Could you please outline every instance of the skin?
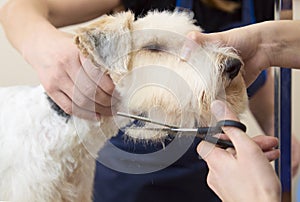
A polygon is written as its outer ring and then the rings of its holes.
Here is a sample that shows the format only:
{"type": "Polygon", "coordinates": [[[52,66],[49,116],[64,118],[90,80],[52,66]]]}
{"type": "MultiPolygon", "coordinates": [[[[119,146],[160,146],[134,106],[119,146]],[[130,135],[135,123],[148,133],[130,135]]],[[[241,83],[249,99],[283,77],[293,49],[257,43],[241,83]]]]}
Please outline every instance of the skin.
{"type": "MultiPolygon", "coordinates": [[[[223,151],[218,148],[213,148],[209,154],[202,152],[207,151],[208,143],[204,142],[200,143],[197,151],[207,162],[210,169],[207,181],[209,185],[216,193],[221,198],[225,201],[280,201],[280,186],[277,178],[270,166],[266,161],[262,152],[249,139],[244,133],[233,128],[224,128],[224,131],[234,143],[236,150],[231,150],[223,151]],[[252,159],[256,164],[251,164],[245,163],[252,159]],[[243,183],[241,187],[241,180],[243,183]],[[229,167],[224,166],[225,164],[229,167]]],[[[244,77],[247,85],[250,85],[261,71],[271,66],[279,66],[300,69],[300,39],[299,35],[300,29],[300,21],[270,21],[231,30],[224,32],[209,34],[204,34],[196,32],[189,33],[188,37],[201,44],[209,42],[219,42],[236,48],[240,54],[245,64],[245,72],[244,77]]],[[[229,111],[223,103],[218,103],[212,106],[217,118],[229,118],[236,119],[236,116],[229,111]],[[220,108],[227,113],[218,113],[218,109],[213,108],[220,108]]],[[[294,154],[292,160],[293,164],[293,174],[298,168],[297,162],[299,162],[297,154],[299,143],[296,138],[293,138],[292,145],[294,154]]],[[[266,86],[258,93],[264,97],[271,94],[269,93],[263,94],[272,81],[268,80],[266,86]]],[[[271,120],[269,120],[263,129],[272,133],[271,120]]],[[[273,113],[272,111],[267,111],[267,115],[273,113]]],[[[257,98],[252,102],[260,102],[257,98]]],[[[259,108],[257,111],[253,113],[260,113],[259,108]]],[[[183,53],[187,55],[190,53],[183,53]]]]}
{"type": "Polygon", "coordinates": [[[87,4],[84,0],[75,1],[67,0],[63,1],[55,0],[11,0],[0,9],[0,21],[8,38],[14,47],[22,54],[25,59],[37,72],[40,80],[48,95],[68,114],[74,114],[80,117],[93,120],[98,118],[102,115],[111,115],[111,107],[116,100],[113,96],[114,86],[109,76],[93,66],[86,59],[80,55],[79,51],[73,42],[72,35],[62,32],[56,28],[82,22],[92,19],[108,12],[119,5],[119,0],[90,0],[87,4]]]}
{"type": "MultiPolygon", "coordinates": [[[[240,201],[247,202],[254,201],[258,202],[273,201],[280,201],[280,183],[273,168],[263,153],[260,147],[243,132],[237,128],[229,127],[222,127],[223,130],[229,139],[233,142],[235,149],[228,149],[226,150],[216,147],[210,143],[203,141],[197,146],[197,151],[202,158],[207,162],[209,169],[207,180],[208,184],[212,189],[223,201],[230,202],[235,202],[240,201]]],[[[215,101],[212,105],[212,110],[217,120],[222,120],[227,119],[239,121],[234,113],[230,111],[224,103],[220,101],[215,101]]]]}
{"type": "MultiPolygon", "coordinates": [[[[212,42],[219,42],[225,45],[234,47],[239,53],[243,60],[245,65],[244,67],[245,71],[244,76],[245,81],[248,86],[254,81],[262,70],[272,66],[288,67],[300,69],[300,39],[299,35],[300,31],[300,21],[292,21],[287,20],[283,21],[270,21],[251,25],[222,32],[209,34],[205,34],[198,32],[190,32],[187,37],[201,44],[212,42]]],[[[185,51],[188,52],[192,50],[186,49],[185,51]]],[[[188,55],[188,53],[183,54],[188,55]]]]}
{"type": "MultiPolygon", "coordinates": [[[[261,71],[272,66],[276,66],[300,68],[300,59],[299,54],[300,50],[300,38],[298,37],[300,21],[273,21],[260,23],[219,33],[205,34],[198,32],[192,32],[187,35],[188,38],[193,40],[200,44],[215,42],[236,48],[244,62],[244,79],[248,87],[257,77],[261,71]]],[[[273,77],[268,69],[268,78],[265,84],[249,101],[249,106],[255,118],[265,133],[265,134],[273,136],[274,134],[274,90],[273,77]]],[[[292,173],[294,177],[297,173],[300,161],[299,155],[300,151],[300,144],[296,137],[292,135],[292,173]]],[[[189,46],[188,42],[182,54],[184,56],[188,56],[193,49],[193,46],[189,46]]]]}

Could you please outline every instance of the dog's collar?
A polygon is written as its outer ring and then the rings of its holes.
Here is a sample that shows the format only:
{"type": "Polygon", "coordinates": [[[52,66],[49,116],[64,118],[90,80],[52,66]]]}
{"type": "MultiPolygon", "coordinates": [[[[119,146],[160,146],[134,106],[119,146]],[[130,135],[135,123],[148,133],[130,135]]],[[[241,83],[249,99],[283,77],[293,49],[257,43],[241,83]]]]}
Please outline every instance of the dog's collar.
{"type": "Polygon", "coordinates": [[[66,118],[66,123],[68,122],[71,117],[72,116],[68,114],[63,111],[47,94],[46,93],[46,96],[52,110],[54,110],[57,114],[58,115],[64,118],[66,118]]]}

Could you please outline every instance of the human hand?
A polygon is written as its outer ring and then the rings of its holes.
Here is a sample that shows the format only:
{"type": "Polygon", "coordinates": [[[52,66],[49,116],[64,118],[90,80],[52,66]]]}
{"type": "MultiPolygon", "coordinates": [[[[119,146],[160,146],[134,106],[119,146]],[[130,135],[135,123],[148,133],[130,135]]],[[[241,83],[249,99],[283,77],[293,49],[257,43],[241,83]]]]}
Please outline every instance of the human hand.
{"type": "Polygon", "coordinates": [[[278,145],[278,139],[272,136],[260,135],[253,137],[252,139],[260,148],[261,149],[268,160],[271,161],[278,159],[280,155],[280,151],[279,149],[275,149],[278,145]]]}
{"type": "Polygon", "coordinates": [[[243,75],[247,86],[249,86],[257,77],[261,71],[265,68],[270,67],[270,63],[268,55],[265,51],[265,49],[259,47],[261,38],[259,34],[254,34],[252,29],[247,29],[247,27],[242,28],[238,28],[227,31],[215,33],[207,34],[195,31],[189,33],[187,36],[188,39],[184,47],[183,57],[190,54],[189,52],[192,51],[195,46],[188,40],[194,41],[201,45],[204,45],[210,43],[215,43],[226,46],[230,47],[234,47],[238,52],[242,59],[244,63],[244,68],[245,72],[243,75]]]}
{"type": "MultiPolygon", "coordinates": [[[[207,180],[208,184],[217,195],[224,201],[258,201],[280,201],[280,182],[268,160],[259,146],[241,130],[231,127],[221,127],[230,140],[234,143],[235,149],[230,148],[226,150],[216,147],[210,143],[203,141],[197,146],[197,151],[202,158],[207,162],[209,169],[207,180]]],[[[230,119],[238,121],[237,117],[229,110],[223,102],[215,101],[212,105],[212,111],[218,120],[230,119]]]]}
{"type": "MultiPolygon", "coordinates": [[[[278,147],[278,139],[272,136],[260,135],[253,137],[252,139],[260,148],[263,152],[266,157],[270,162],[275,160],[279,158],[280,154],[280,150],[275,148],[278,147]]],[[[230,152],[234,155],[236,154],[235,150],[230,150],[230,152]]],[[[222,135],[222,138],[228,139],[229,138],[225,135],[222,135]]]]}
{"type": "Polygon", "coordinates": [[[298,139],[293,135],[292,136],[292,142],[291,140],[292,146],[291,145],[292,153],[291,151],[292,157],[292,175],[294,178],[297,174],[299,169],[300,161],[300,143],[298,139]]]}
{"type": "Polygon", "coordinates": [[[36,36],[35,40],[31,40],[32,44],[23,50],[23,54],[25,58],[37,71],[41,82],[48,95],[68,114],[73,114],[82,118],[95,120],[101,115],[111,115],[111,106],[117,100],[112,97],[114,88],[114,85],[110,77],[99,69],[92,65],[90,61],[82,56],[74,43],[71,35],[55,30],[42,33],[36,36]]]}

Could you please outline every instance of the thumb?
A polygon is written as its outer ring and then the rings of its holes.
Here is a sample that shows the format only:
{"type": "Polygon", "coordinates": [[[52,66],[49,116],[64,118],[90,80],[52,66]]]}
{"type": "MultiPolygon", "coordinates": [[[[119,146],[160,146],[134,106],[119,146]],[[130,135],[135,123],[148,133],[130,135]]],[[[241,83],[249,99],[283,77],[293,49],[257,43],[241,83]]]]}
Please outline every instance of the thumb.
{"type": "Polygon", "coordinates": [[[180,55],[181,60],[188,61],[191,56],[192,52],[196,50],[201,44],[202,43],[198,43],[198,35],[202,33],[199,32],[193,31],[189,33],[188,34],[181,50],[180,55]]]}
{"type": "Polygon", "coordinates": [[[208,34],[202,33],[198,31],[190,31],[186,36],[186,40],[181,51],[180,56],[182,60],[184,60],[188,61],[189,57],[190,57],[192,52],[197,48],[204,46],[209,43],[218,43],[223,42],[224,44],[223,38],[221,33],[212,33],[208,34]]]}
{"type": "MultiPolygon", "coordinates": [[[[239,120],[236,115],[236,114],[231,111],[224,102],[217,100],[211,104],[211,108],[212,112],[215,116],[218,121],[223,120],[230,120],[239,121],[239,120]]],[[[244,142],[249,140],[250,139],[244,132],[237,128],[233,127],[224,126],[222,128],[225,134],[227,135],[234,145],[236,150],[243,145],[244,145],[244,142]]]]}

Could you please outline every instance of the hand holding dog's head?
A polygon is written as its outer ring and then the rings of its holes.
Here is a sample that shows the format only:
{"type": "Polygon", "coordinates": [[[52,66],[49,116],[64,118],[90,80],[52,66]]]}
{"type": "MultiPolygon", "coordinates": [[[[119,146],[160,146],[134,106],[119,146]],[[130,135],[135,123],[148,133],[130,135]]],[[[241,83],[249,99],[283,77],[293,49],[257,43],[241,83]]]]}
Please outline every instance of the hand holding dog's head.
{"type": "Polygon", "coordinates": [[[121,13],[114,16],[109,16],[105,15],[98,21],[92,24],[88,27],[80,29],[77,34],[75,38],[75,42],[80,50],[84,56],[89,57],[96,66],[101,66],[113,74],[119,74],[126,73],[129,61],[128,53],[132,52],[131,51],[131,33],[130,33],[133,21],[134,21],[134,15],[129,12],[121,13]]]}

